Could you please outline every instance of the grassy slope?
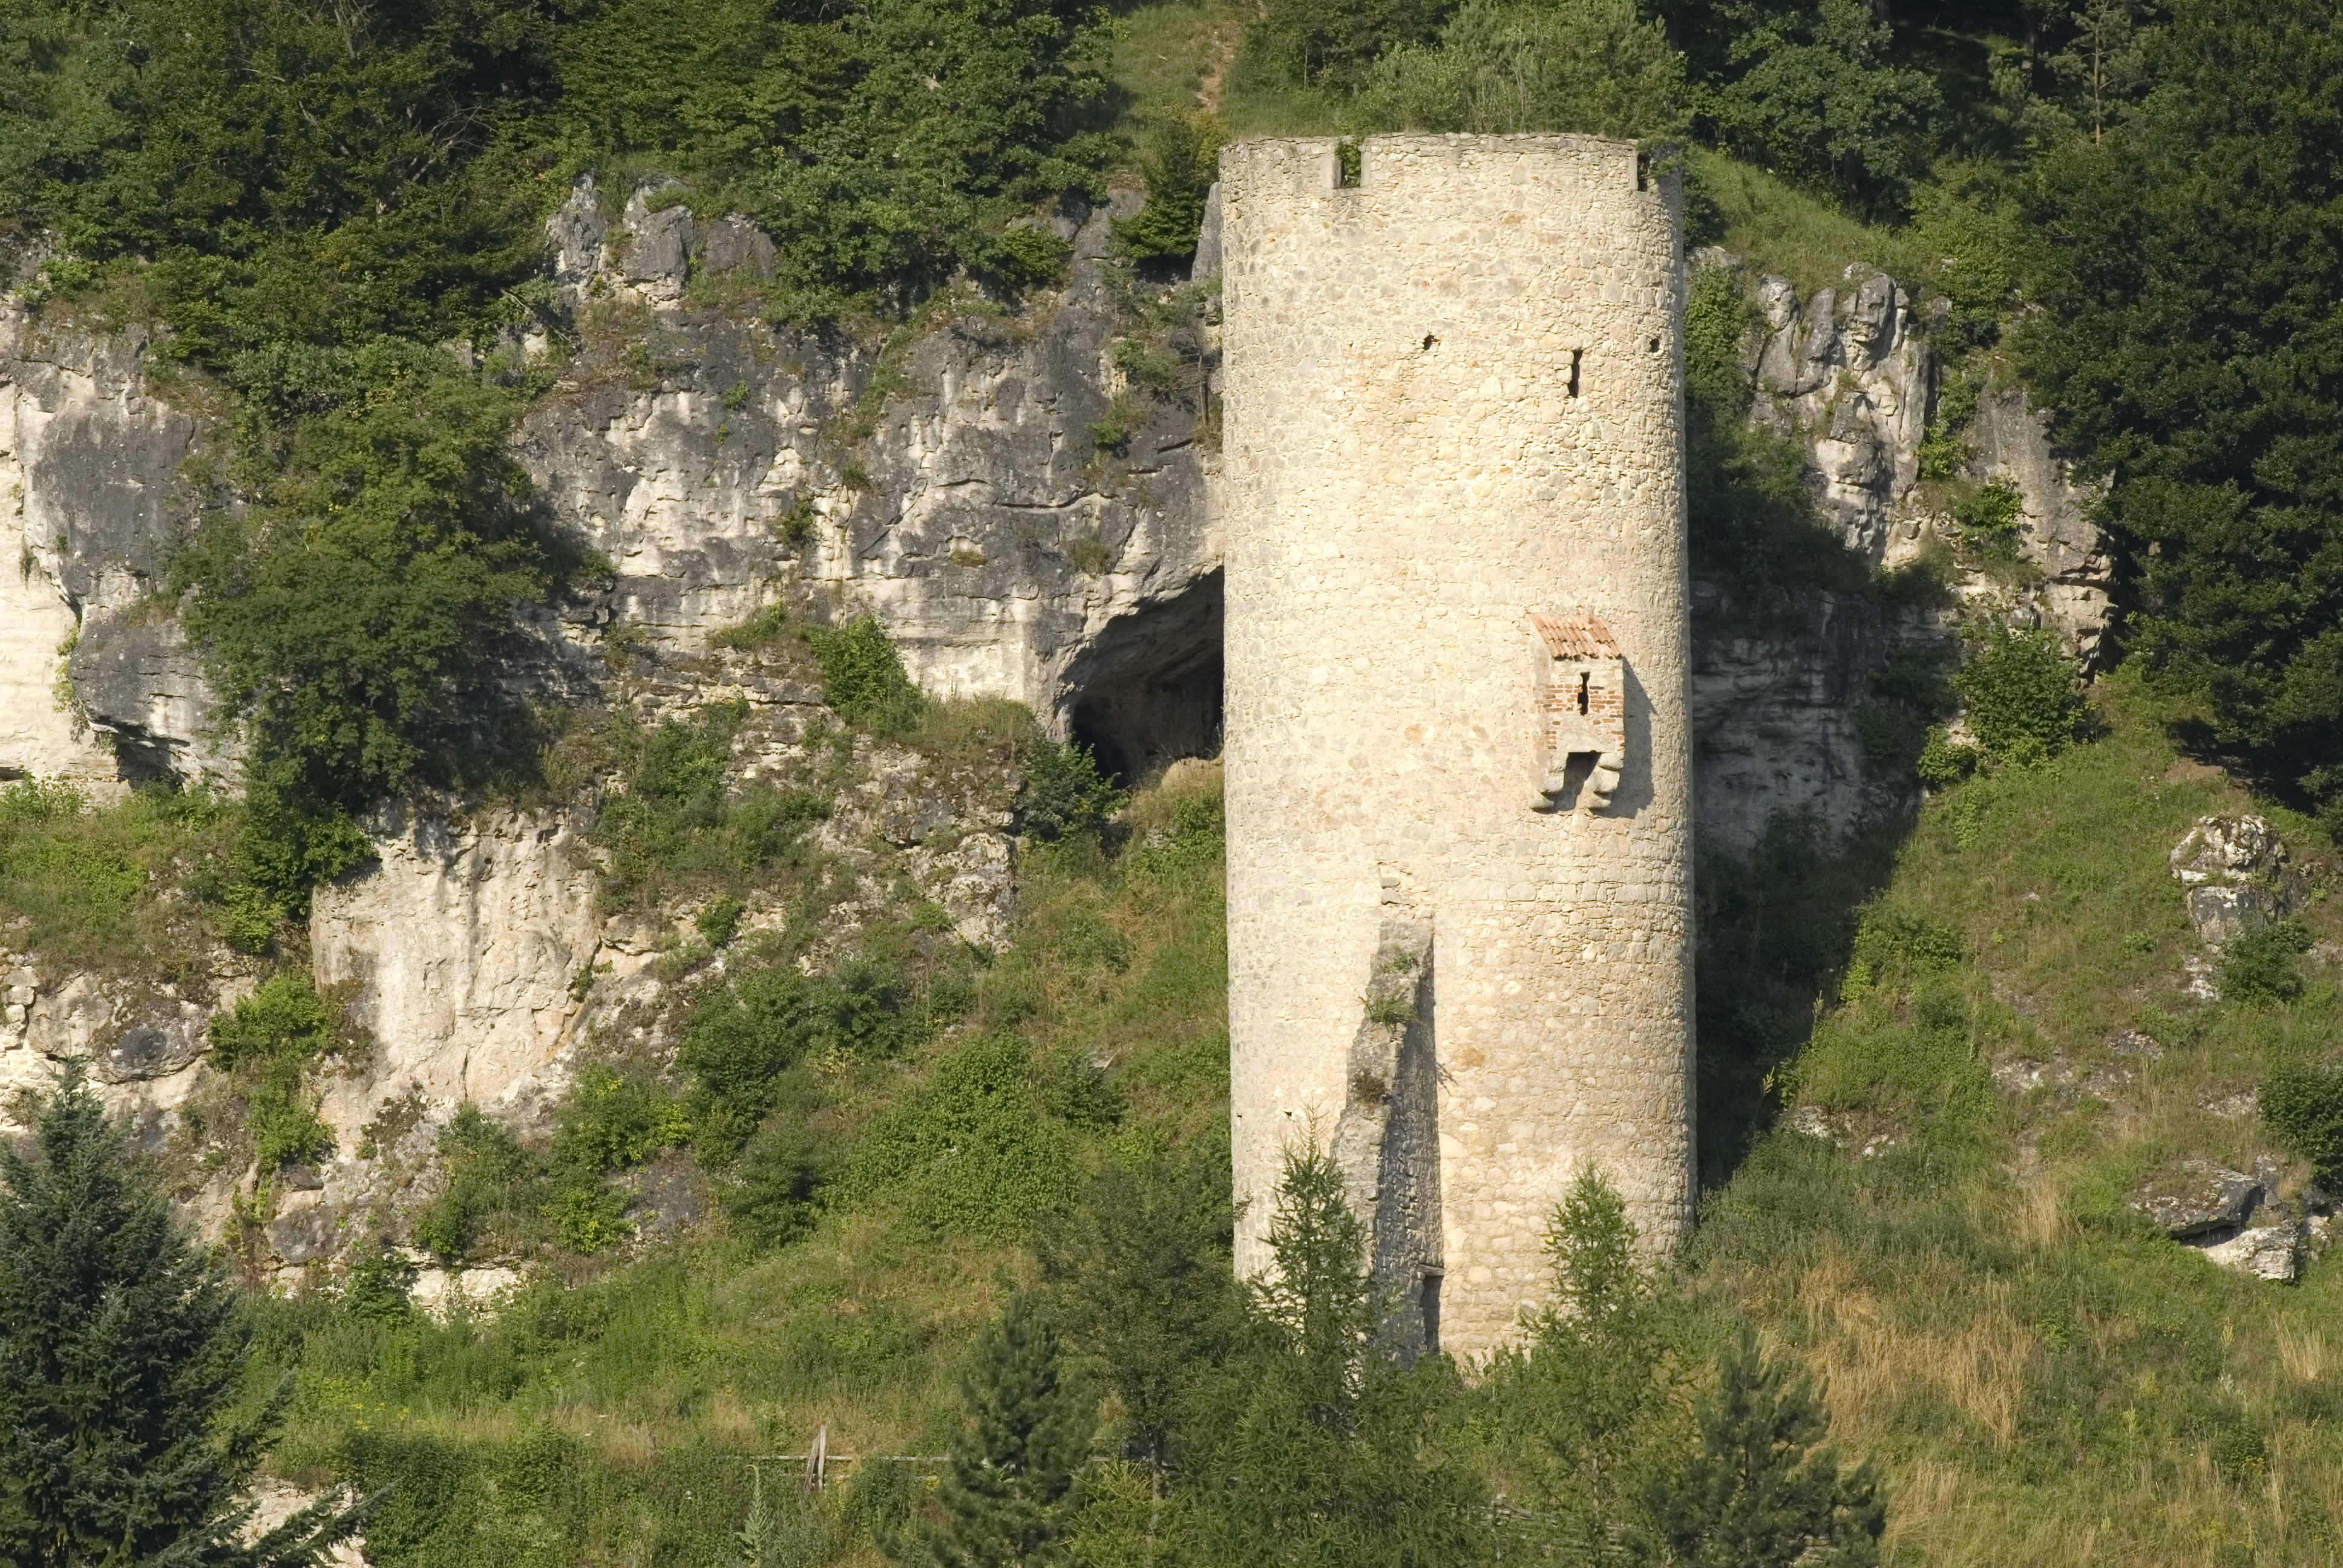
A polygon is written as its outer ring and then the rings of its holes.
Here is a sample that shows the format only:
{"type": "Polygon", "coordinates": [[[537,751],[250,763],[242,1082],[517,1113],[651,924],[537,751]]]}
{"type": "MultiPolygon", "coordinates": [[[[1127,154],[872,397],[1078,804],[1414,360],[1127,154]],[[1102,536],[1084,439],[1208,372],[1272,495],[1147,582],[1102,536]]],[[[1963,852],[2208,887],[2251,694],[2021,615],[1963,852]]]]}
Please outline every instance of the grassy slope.
{"type": "MultiPolygon", "coordinates": [[[[293,1421],[274,1461],[280,1472],[312,1483],[346,1476],[399,1488],[368,1534],[376,1560],[414,1563],[719,1562],[748,1510],[756,1456],[803,1451],[820,1424],[844,1454],[939,1454],[957,1423],[952,1376],[972,1334],[1023,1266],[1024,1213],[996,1213],[959,1224],[934,1224],[936,1191],[957,1175],[949,1163],[909,1181],[842,1198],[808,1237],[764,1255],[713,1230],[626,1261],[581,1261],[571,1281],[542,1280],[491,1323],[367,1317],[327,1304],[276,1303],[268,1314],[260,1381],[298,1368],[293,1421]]],[[[1105,1065],[1111,1102],[1071,1130],[1072,1167],[1167,1143],[1212,1154],[1225,1138],[1226,1050],[1217,768],[1135,801],[1128,846],[1111,859],[1087,840],[1028,854],[1017,946],[986,970],[966,1023],[944,1034],[842,1117],[867,1135],[908,1114],[950,1058],[1004,1039],[1041,1080],[1072,1053],[1105,1065]]],[[[853,1561],[874,1561],[868,1537],[840,1527],[836,1544],[853,1561]]],[[[840,1082],[869,1083],[855,1063],[840,1063],[840,1082]]]]}
{"type": "MultiPolygon", "coordinates": [[[[1952,934],[1962,956],[1950,965],[1916,960],[1908,935],[1876,969],[1857,960],[1853,999],[1827,1011],[1789,1074],[1804,1101],[1831,1116],[1839,1144],[1778,1129],[1707,1201],[1688,1283],[1719,1312],[1739,1309],[1827,1376],[1839,1441],[1885,1462],[1896,1498],[1890,1561],[1939,1563],[2297,1563],[2332,1553],[2343,1533],[2343,1392],[2336,1380],[2343,1261],[2321,1261],[2293,1289],[2233,1277],[2151,1231],[2125,1204],[2141,1181],[2192,1155],[2245,1165],[2274,1150],[2255,1119],[2225,1120],[2204,1108],[2290,1053],[2332,1050],[2343,1031],[2331,978],[2289,1005],[2197,1007],[2179,996],[2180,959],[2195,948],[2165,856],[2200,814],[2260,809],[2299,847],[2320,844],[2308,823],[2247,799],[2217,773],[2178,759],[2135,684],[2118,676],[2097,694],[2105,736],[2042,769],[1973,780],[1931,800],[1865,917],[1875,930],[1952,934]],[[2063,1058],[2081,1079],[2101,1069],[2100,1093],[2043,1087],[2014,1101],[1992,1086],[1991,1061],[2063,1058]],[[2158,1057],[2117,1054],[2114,1037],[2137,1028],[2157,1040],[2158,1057]]],[[[2343,925],[2323,900],[2305,918],[2322,938],[2343,925]]]]}

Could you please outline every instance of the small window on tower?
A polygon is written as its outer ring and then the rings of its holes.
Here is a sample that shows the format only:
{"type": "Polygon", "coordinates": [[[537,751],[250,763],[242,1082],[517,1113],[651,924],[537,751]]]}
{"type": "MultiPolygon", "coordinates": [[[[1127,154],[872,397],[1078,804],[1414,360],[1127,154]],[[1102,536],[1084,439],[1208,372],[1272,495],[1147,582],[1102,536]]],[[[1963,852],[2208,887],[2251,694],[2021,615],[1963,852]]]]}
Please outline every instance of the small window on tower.
{"type": "Polygon", "coordinates": [[[1577,678],[1575,702],[1576,712],[1583,716],[1589,712],[1589,685],[1591,678],[1589,672],[1580,672],[1577,678]]]}
{"type": "Polygon", "coordinates": [[[1581,377],[1584,351],[1575,349],[1572,351],[1571,365],[1567,388],[1568,396],[1574,397],[1581,396],[1581,377]]]}

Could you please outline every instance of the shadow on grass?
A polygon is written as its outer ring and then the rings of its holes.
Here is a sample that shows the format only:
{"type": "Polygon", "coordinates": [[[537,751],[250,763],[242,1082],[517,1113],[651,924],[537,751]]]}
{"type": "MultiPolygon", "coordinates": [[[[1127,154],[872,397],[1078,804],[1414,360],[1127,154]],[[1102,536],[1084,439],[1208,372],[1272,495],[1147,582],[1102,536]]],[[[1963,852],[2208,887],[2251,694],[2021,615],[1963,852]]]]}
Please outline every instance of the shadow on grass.
{"type": "Polygon", "coordinates": [[[1728,1181],[1780,1111],[1777,1071],[1802,1050],[1849,958],[1863,903],[1887,883],[1910,821],[1881,827],[1834,853],[1815,817],[1805,811],[1777,815],[1745,862],[1717,854],[1703,859],[1698,874],[1696,989],[1698,1164],[1701,1189],[1713,1191],[1728,1181]]]}

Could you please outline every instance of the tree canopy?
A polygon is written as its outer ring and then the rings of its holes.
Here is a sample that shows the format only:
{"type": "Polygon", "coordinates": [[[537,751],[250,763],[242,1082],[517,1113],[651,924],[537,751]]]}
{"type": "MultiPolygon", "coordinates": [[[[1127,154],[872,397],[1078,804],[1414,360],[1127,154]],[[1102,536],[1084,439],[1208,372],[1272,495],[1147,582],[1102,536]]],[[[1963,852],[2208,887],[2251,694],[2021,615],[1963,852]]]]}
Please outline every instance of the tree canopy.
{"type": "Polygon", "coordinates": [[[2125,547],[2137,603],[2130,645],[2163,687],[2202,702],[2217,742],[2240,752],[2268,783],[2333,807],[2343,799],[2343,19],[2312,0],[2184,1],[2140,44],[2153,86],[2123,120],[2098,137],[2072,139],[2045,158],[2028,216],[2037,240],[2027,285],[2042,313],[2021,337],[2025,374],[2078,459],[2112,479],[2105,511],[2125,547]]]}

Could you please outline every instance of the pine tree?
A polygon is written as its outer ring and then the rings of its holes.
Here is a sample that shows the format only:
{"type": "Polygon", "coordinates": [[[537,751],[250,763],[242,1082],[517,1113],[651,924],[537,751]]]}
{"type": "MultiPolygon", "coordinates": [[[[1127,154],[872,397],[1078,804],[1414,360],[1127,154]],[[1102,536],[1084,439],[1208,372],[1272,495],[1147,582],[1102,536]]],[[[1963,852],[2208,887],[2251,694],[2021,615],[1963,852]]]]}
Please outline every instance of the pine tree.
{"type": "Polygon", "coordinates": [[[933,1555],[946,1568],[1002,1568],[1063,1562],[1062,1539],[1069,1533],[1076,1473],[1085,1460],[1095,1424],[1096,1406],[1067,1376],[1057,1335],[1035,1300],[1020,1292],[982,1336],[960,1387],[970,1419],[967,1442],[956,1447],[940,1497],[948,1523],[930,1539],[933,1555]]]}
{"type": "Polygon", "coordinates": [[[1207,1383],[1240,1342],[1245,1302],[1231,1272],[1229,1251],[1232,1219],[1226,1164],[1202,1161],[1183,1166],[1160,1156],[1141,1165],[1109,1164],[1093,1180],[1078,1210],[1040,1227],[1037,1248],[1053,1312],[1072,1348],[1098,1362],[1121,1407],[1126,1449],[1145,1464],[1159,1498],[1170,1470],[1178,1463],[1181,1432],[1207,1383]]]}
{"type": "Polygon", "coordinates": [[[0,1147],[0,1560],[20,1568],[136,1564],[164,1568],[286,1568],[315,1563],[325,1549],[355,1531],[365,1509],[316,1503],[249,1545],[237,1538],[252,1510],[239,1502],[282,1408],[285,1391],[243,1419],[234,1417],[251,1342],[239,1298],[218,1267],[198,1254],[135,1167],[122,1130],[110,1126],[75,1065],[48,1097],[31,1103],[38,1160],[0,1147]]]}
{"type": "Polygon", "coordinates": [[[1188,1559],[1226,1568],[1356,1568],[1362,1564],[1448,1565],[1482,1560],[1488,1517],[1486,1493],[1476,1472],[1458,1459],[1452,1427],[1464,1396],[1454,1365],[1444,1356],[1424,1356],[1405,1367],[1376,1332],[1388,1314],[1365,1271],[1367,1230],[1347,1203],[1342,1174],[1324,1150],[1289,1151],[1278,1207],[1268,1235],[1275,1266],[1254,1288],[1253,1324],[1222,1387],[1225,1407],[1192,1436],[1198,1460],[1186,1477],[1189,1529],[1197,1538],[1188,1559]]]}
{"type": "Polygon", "coordinates": [[[1762,1357],[1746,1326],[1721,1359],[1718,1392],[1700,1405],[1701,1452],[1680,1474],[1654,1481],[1646,1497],[1665,1549],[1661,1561],[1687,1568],[1873,1568],[1886,1513],[1869,1462],[1843,1475],[1834,1451],[1821,1444],[1829,1419],[1808,1381],[1762,1357]]]}
{"type": "Polygon", "coordinates": [[[1572,1560],[1594,1564],[1622,1560],[1641,1534],[1640,1503],[1657,1447],[1674,1440],[1683,1409],[1670,1365],[1663,1302],[1635,1253],[1636,1232],[1616,1189],[1591,1164],[1582,1169],[1554,1215],[1545,1243],[1557,1286],[1554,1303],[1525,1316],[1523,1345],[1497,1354],[1485,1386],[1539,1498],[1523,1528],[1572,1560]]]}

